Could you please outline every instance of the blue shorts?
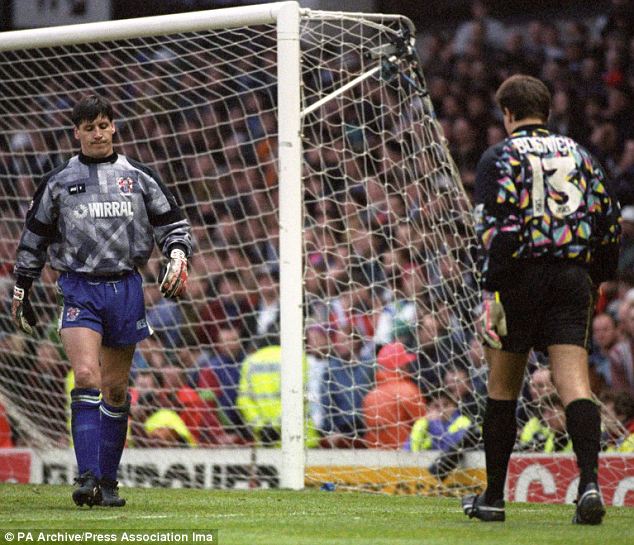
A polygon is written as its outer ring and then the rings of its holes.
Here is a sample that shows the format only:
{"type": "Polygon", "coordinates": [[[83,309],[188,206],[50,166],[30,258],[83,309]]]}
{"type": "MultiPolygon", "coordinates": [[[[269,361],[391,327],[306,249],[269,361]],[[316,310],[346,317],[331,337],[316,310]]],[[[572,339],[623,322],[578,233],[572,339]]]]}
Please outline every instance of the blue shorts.
{"type": "Polygon", "coordinates": [[[152,332],[147,324],[141,275],[137,272],[122,276],[94,277],[72,272],[61,272],[57,282],[60,301],[59,329],[75,327],[85,327],[102,334],[102,345],[114,347],[133,345],[148,337],[152,332]]]}

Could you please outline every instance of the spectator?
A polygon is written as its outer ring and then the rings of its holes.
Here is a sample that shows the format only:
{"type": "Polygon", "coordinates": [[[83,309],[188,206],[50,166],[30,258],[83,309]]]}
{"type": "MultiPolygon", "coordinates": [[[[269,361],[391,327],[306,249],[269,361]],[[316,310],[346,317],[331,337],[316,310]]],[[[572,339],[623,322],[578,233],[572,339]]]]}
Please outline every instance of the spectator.
{"type": "Polygon", "coordinates": [[[526,424],[531,421],[538,422],[541,417],[540,408],[544,400],[555,392],[555,388],[552,379],[552,375],[550,370],[547,366],[538,365],[532,372],[529,377],[528,384],[528,392],[523,394],[525,400],[519,410],[518,418],[520,422],[526,424]]]}
{"type": "MultiPolygon", "coordinates": [[[[487,147],[493,146],[505,139],[506,135],[503,125],[496,122],[494,122],[487,127],[487,131],[486,142],[487,147]]],[[[470,190],[473,191],[473,188],[470,190]]]]}
{"type": "Polygon", "coordinates": [[[559,29],[554,21],[545,21],[542,27],[542,50],[546,61],[563,61],[565,57],[565,52],[561,43],[559,29]]]}
{"type": "Polygon", "coordinates": [[[467,118],[477,135],[477,139],[481,147],[486,140],[488,128],[495,121],[491,113],[491,106],[489,98],[487,94],[484,90],[474,89],[475,90],[466,97],[466,112],[467,118]]]}
{"type": "Polygon", "coordinates": [[[138,403],[131,408],[131,439],[135,446],[148,448],[171,447],[193,447],[197,445],[196,440],[187,426],[176,411],[160,406],[158,396],[151,391],[139,398],[138,403]]]}
{"type": "MultiPolygon", "coordinates": [[[[461,449],[463,445],[470,444],[469,436],[472,435],[472,420],[460,412],[457,401],[450,394],[443,390],[438,390],[432,396],[428,406],[427,415],[414,423],[409,440],[404,449],[414,452],[419,452],[425,450],[437,450],[447,453],[461,449]]],[[[446,473],[442,467],[432,470],[436,475],[446,473]]]]}
{"type": "Polygon", "coordinates": [[[617,167],[620,148],[619,135],[616,127],[612,121],[607,120],[603,120],[592,130],[589,143],[589,149],[596,157],[604,167],[609,176],[613,175],[617,167]]]}
{"type": "MultiPolygon", "coordinates": [[[[273,446],[278,445],[281,437],[281,413],[282,409],[281,394],[281,348],[278,344],[257,349],[243,361],[236,405],[242,415],[243,420],[250,429],[257,442],[264,446],[273,446]]],[[[306,446],[311,447],[316,445],[317,435],[312,422],[308,422],[306,430],[306,446]]],[[[307,373],[307,362],[305,357],[301,363],[307,373]]]]}
{"type": "Polygon", "coordinates": [[[211,342],[217,342],[218,328],[230,326],[238,329],[241,337],[251,336],[255,329],[253,322],[253,314],[250,303],[246,296],[246,292],[242,285],[240,274],[232,270],[227,270],[215,278],[213,282],[213,297],[209,303],[200,310],[200,317],[201,329],[198,334],[211,342]]]}
{"type": "Polygon", "coordinates": [[[553,93],[551,114],[548,121],[548,128],[554,132],[568,136],[576,140],[582,139],[586,132],[586,128],[582,125],[583,116],[578,112],[574,110],[574,105],[579,102],[572,98],[569,91],[561,89],[553,93]]]}
{"type": "Polygon", "coordinates": [[[454,135],[453,143],[450,148],[451,154],[455,161],[458,168],[462,170],[475,171],[479,158],[484,150],[484,139],[479,137],[476,127],[473,122],[464,117],[458,117],[454,122],[452,131],[454,135]]]}
{"type": "Polygon", "coordinates": [[[394,284],[395,289],[391,301],[387,303],[379,315],[374,337],[375,344],[381,346],[394,341],[401,342],[410,347],[416,346],[415,334],[416,330],[417,298],[422,294],[425,283],[423,268],[409,265],[403,270],[399,270],[395,273],[394,284]]]}
{"type": "MultiPolygon", "coordinates": [[[[341,329],[353,329],[364,339],[372,339],[374,335],[374,325],[378,311],[377,307],[378,299],[362,273],[357,270],[346,286],[341,289],[339,296],[333,303],[330,318],[331,325],[341,329]]],[[[374,357],[373,344],[368,340],[362,346],[362,357],[374,357]]]]}
{"type": "Polygon", "coordinates": [[[327,355],[329,347],[328,329],[321,324],[313,323],[306,326],[306,348],[308,367],[308,394],[307,394],[309,414],[317,430],[323,429],[325,417],[325,411],[321,401],[322,391],[324,387],[324,375],[328,366],[328,360],[327,355]]]}
{"type": "Polygon", "coordinates": [[[634,364],[633,353],[634,331],[634,305],[628,305],[625,312],[622,326],[624,338],[613,347],[609,354],[612,384],[611,384],[613,391],[625,391],[634,396],[634,364]]]}
{"type": "Polygon", "coordinates": [[[611,366],[609,356],[610,351],[614,348],[619,339],[617,325],[615,320],[609,313],[599,313],[593,318],[592,327],[593,342],[592,346],[592,350],[589,356],[589,361],[591,372],[591,382],[593,392],[597,395],[602,388],[612,386],[611,366]]]}
{"type": "Polygon", "coordinates": [[[602,29],[602,36],[607,37],[615,34],[629,40],[634,34],[634,3],[630,0],[611,0],[611,8],[602,29]]]}
{"type": "Polygon", "coordinates": [[[473,396],[478,406],[478,414],[481,414],[484,407],[482,406],[486,398],[487,390],[488,369],[485,358],[482,344],[478,336],[474,336],[469,343],[468,360],[466,370],[469,376],[469,381],[472,387],[473,396]]]}
{"type": "MultiPolygon", "coordinates": [[[[591,99],[598,101],[602,100],[604,91],[601,79],[600,69],[601,67],[600,61],[594,56],[586,56],[582,61],[578,81],[575,87],[577,91],[581,104],[591,99]]],[[[586,125],[591,126],[593,122],[589,119],[585,119],[586,125]]]]}
{"type": "Polygon", "coordinates": [[[453,48],[456,54],[462,54],[468,51],[470,42],[477,38],[477,32],[482,32],[484,41],[489,45],[495,47],[503,46],[507,31],[503,23],[489,16],[489,10],[486,1],[482,0],[475,0],[471,5],[471,11],[472,19],[459,26],[454,35],[453,48]]]}
{"type": "Polygon", "coordinates": [[[524,42],[525,52],[528,58],[533,60],[537,63],[541,63],[543,56],[543,47],[544,43],[543,36],[543,24],[541,20],[533,19],[526,24],[526,29],[524,42]]]}
{"type": "Polygon", "coordinates": [[[361,358],[363,343],[357,332],[350,328],[344,330],[334,328],[331,332],[331,343],[333,352],[328,359],[328,366],[324,375],[324,390],[322,396],[322,403],[325,413],[325,418],[323,430],[325,435],[321,442],[322,446],[345,448],[359,443],[365,431],[362,410],[362,403],[364,396],[374,387],[374,370],[372,360],[361,358]]]}
{"type": "MultiPolygon", "coordinates": [[[[620,203],[623,208],[622,213],[629,207],[634,206],[634,137],[625,141],[623,153],[616,167],[615,173],[616,177],[615,182],[616,193],[620,203]]],[[[628,240],[630,249],[629,262],[629,267],[633,268],[631,253],[632,253],[631,247],[633,235],[632,230],[633,215],[631,208],[627,214],[629,219],[627,220],[630,224],[628,227],[628,240]]]]}
{"type": "Polygon", "coordinates": [[[446,342],[440,337],[441,327],[438,318],[432,314],[425,314],[419,320],[417,330],[417,360],[413,365],[413,375],[423,395],[427,396],[440,386],[443,366],[446,360],[449,349],[446,342]]]}
{"type": "Polygon", "coordinates": [[[10,165],[12,173],[17,176],[38,177],[51,170],[56,166],[53,162],[55,158],[53,153],[51,153],[45,140],[43,131],[33,131],[31,132],[20,132],[15,134],[11,140],[11,150],[13,154],[12,164],[10,165]]]}
{"type": "Polygon", "coordinates": [[[159,390],[160,384],[157,371],[153,369],[147,368],[137,372],[133,379],[132,385],[130,389],[131,405],[135,405],[146,393],[155,393],[159,390]]]}
{"type": "Polygon", "coordinates": [[[238,330],[229,324],[224,324],[218,331],[217,342],[214,346],[215,354],[204,352],[198,360],[195,367],[199,369],[196,381],[197,386],[205,392],[203,397],[210,403],[214,404],[233,428],[246,439],[250,438],[250,433],[246,430],[242,416],[236,405],[242,364],[244,353],[238,330]]]}
{"type": "Polygon", "coordinates": [[[622,210],[622,220],[621,224],[622,230],[622,236],[618,267],[620,271],[629,271],[634,272],[634,205],[627,205],[622,210]]]}
{"type": "MultiPolygon", "coordinates": [[[[604,115],[606,119],[611,121],[616,128],[619,142],[618,147],[620,153],[622,150],[623,142],[634,137],[634,129],[631,128],[634,124],[634,114],[632,114],[632,93],[626,83],[616,85],[607,85],[607,106],[604,115]]],[[[618,171],[615,167],[614,172],[618,171]]]]}
{"type": "MultiPolygon", "coordinates": [[[[35,421],[41,420],[41,408],[42,400],[38,392],[32,386],[32,378],[36,364],[33,358],[29,356],[33,349],[32,345],[25,336],[15,333],[1,332],[0,337],[0,379],[3,385],[10,385],[10,387],[2,390],[7,394],[8,401],[25,412],[34,412],[36,416],[35,421]],[[37,406],[38,410],[34,411],[37,406]]],[[[20,434],[19,429],[15,429],[17,446],[27,446],[22,443],[23,439],[20,434]]],[[[51,422],[46,418],[46,423],[51,422]]]]}
{"type": "Polygon", "coordinates": [[[66,408],[66,399],[63,379],[70,368],[65,357],[63,360],[60,354],[61,346],[45,339],[37,346],[36,359],[36,366],[31,375],[29,382],[33,392],[38,396],[38,400],[33,400],[31,408],[33,421],[46,428],[55,445],[61,447],[67,447],[66,408]]]}
{"type": "Polygon", "coordinates": [[[542,398],[540,406],[541,419],[531,419],[524,427],[521,431],[519,440],[520,448],[531,451],[548,453],[559,452],[572,452],[572,444],[566,431],[566,417],[563,405],[558,395],[554,393],[542,398]]]}
{"type": "Polygon", "coordinates": [[[279,344],[279,314],[280,310],[279,287],[279,278],[277,273],[274,273],[265,268],[260,268],[256,274],[256,280],[258,288],[258,300],[255,306],[256,318],[255,317],[256,327],[257,342],[259,346],[265,346],[273,344],[279,344]]]}
{"type": "Polygon", "coordinates": [[[634,398],[625,392],[614,393],[606,390],[601,396],[603,429],[602,442],[605,451],[612,452],[634,452],[634,398]]]}
{"type": "Polygon", "coordinates": [[[377,357],[376,386],[363,398],[362,409],[366,430],[365,441],[368,448],[396,449],[401,448],[410,434],[412,425],[416,420],[425,416],[425,402],[415,382],[410,378],[411,374],[408,368],[410,363],[416,360],[416,356],[408,352],[403,344],[399,342],[395,342],[385,345],[379,352],[377,357]]]}
{"type": "Polygon", "coordinates": [[[451,366],[444,371],[441,389],[447,392],[458,404],[458,408],[462,414],[467,415],[474,420],[478,415],[478,403],[474,395],[474,391],[467,372],[464,368],[451,366]]]}
{"type": "MultiPolygon", "coordinates": [[[[147,309],[147,322],[156,333],[164,347],[169,348],[175,348],[181,345],[183,341],[181,330],[184,324],[184,319],[182,309],[180,303],[172,299],[160,297],[154,304],[147,309]]],[[[151,293],[147,296],[151,299],[155,293],[159,297],[158,286],[152,283],[147,291],[151,293]]]]}
{"type": "Polygon", "coordinates": [[[133,370],[135,374],[139,371],[148,369],[157,371],[161,368],[169,364],[166,348],[164,346],[158,336],[153,335],[142,341],[137,348],[133,361],[133,370]]]}
{"type": "Polygon", "coordinates": [[[176,393],[176,402],[175,409],[182,420],[195,438],[197,444],[207,446],[223,446],[241,443],[241,439],[238,435],[231,433],[224,429],[223,425],[217,415],[217,407],[203,398],[198,391],[188,386],[181,386],[176,393]]]}

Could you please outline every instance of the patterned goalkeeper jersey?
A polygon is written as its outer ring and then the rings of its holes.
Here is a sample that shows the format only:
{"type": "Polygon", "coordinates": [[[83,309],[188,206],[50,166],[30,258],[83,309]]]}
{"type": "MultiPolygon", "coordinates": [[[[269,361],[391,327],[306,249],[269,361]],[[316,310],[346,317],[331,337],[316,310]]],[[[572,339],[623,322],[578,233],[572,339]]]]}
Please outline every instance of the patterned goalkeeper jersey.
{"type": "Polygon", "coordinates": [[[73,157],[64,164],[44,176],[37,189],[26,218],[25,226],[18,249],[15,270],[16,275],[37,278],[45,264],[48,254],[52,268],[59,271],[71,271],[93,275],[108,275],[128,272],[147,263],[156,242],[164,255],[168,256],[170,245],[177,244],[184,248],[187,254],[191,254],[191,240],[190,227],[177,205],[175,198],[152,170],[136,161],[115,153],[108,158],[94,159],[81,154],[73,157]]]}
{"type": "Polygon", "coordinates": [[[594,282],[608,280],[616,270],[620,232],[618,203],[610,197],[604,172],[599,164],[585,149],[570,138],[552,133],[541,125],[522,126],[506,139],[485,151],[477,167],[475,198],[476,225],[480,249],[480,268],[484,289],[495,290],[512,281],[512,274],[526,259],[569,260],[580,263],[587,267],[594,282]]]}

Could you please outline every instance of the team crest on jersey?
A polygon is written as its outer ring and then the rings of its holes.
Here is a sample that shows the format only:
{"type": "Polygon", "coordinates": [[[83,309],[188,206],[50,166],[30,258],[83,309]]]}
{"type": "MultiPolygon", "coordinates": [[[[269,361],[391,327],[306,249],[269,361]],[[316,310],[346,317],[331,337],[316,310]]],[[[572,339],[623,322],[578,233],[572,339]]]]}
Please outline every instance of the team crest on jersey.
{"type": "Polygon", "coordinates": [[[71,322],[76,321],[79,316],[80,313],[80,309],[76,307],[68,307],[66,311],[66,317],[67,321],[71,322]]]}
{"type": "Polygon", "coordinates": [[[130,177],[117,177],[117,183],[119,187],[121,193],[126,194],[131,194],[133,190],[134,180],[130,177]]]}

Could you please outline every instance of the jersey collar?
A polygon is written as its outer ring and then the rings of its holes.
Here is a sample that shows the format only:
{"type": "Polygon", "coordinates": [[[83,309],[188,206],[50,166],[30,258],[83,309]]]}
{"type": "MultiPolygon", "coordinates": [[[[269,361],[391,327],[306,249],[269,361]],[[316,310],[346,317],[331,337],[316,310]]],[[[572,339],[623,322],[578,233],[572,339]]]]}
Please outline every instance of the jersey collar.
{"type": "Polygon", "coordinates": [[[541,131],[550,132],[545,124],[526,124],[528,125],[523,125],[514,130],[511,136],[518,135],[516,134],[527,132],[531,132],[541,130],[541,131]]]}
{"type": "Polygon", "coordinates": [[[115,163],[118,157],[117,152],[114,152],[110,155],[106,157],[100,158],[96,158],[87,156],[80,152],[78,156],[80,162],[87,164],[115,163]]]}

